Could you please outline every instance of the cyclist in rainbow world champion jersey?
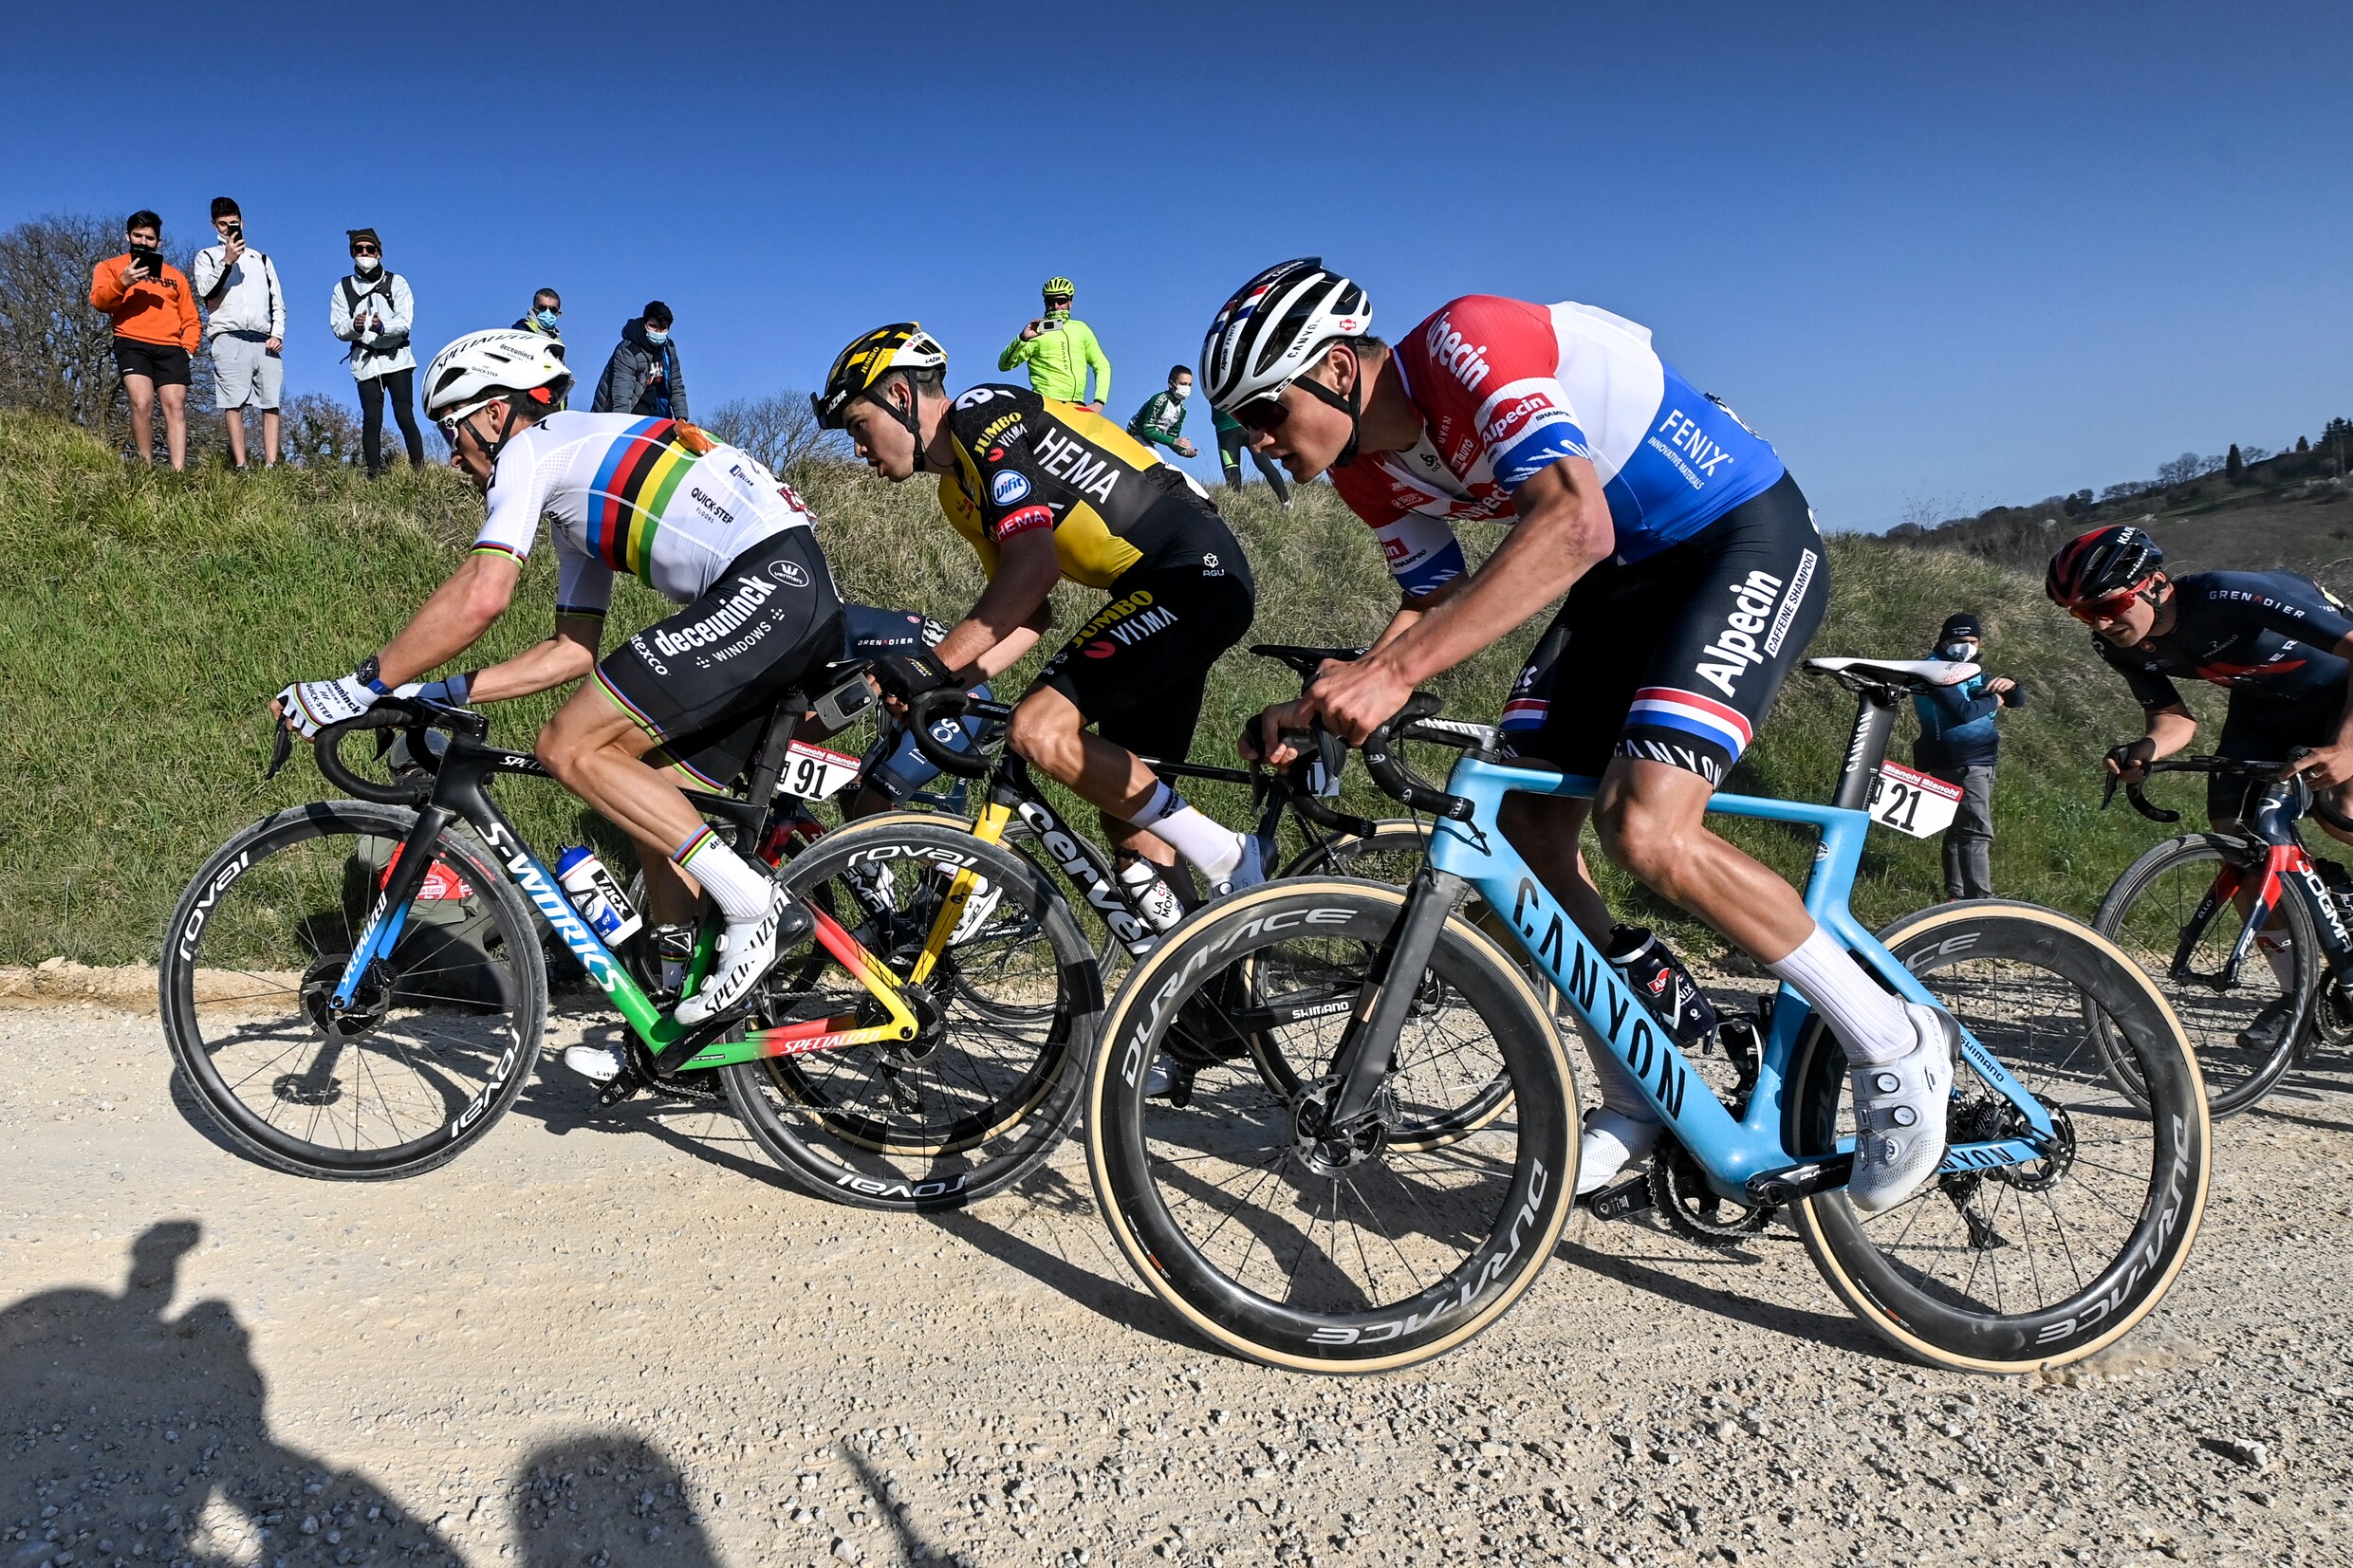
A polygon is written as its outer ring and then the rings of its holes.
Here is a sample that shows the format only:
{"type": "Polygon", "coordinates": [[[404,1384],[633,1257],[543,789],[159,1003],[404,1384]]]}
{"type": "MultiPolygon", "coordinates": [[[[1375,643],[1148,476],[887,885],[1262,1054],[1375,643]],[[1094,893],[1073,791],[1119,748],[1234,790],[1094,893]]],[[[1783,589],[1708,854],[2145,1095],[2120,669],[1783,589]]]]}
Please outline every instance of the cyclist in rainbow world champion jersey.
{"type": "MultiPolygon", "coordinates": [[[[1509,745],[1521,759],[1602,779],[1592,802],[1513,794],[1503,808],[1501,827],[1586,934],[1605,944],[1611,921],[1576,847],[1588,814],[1611,859],[1752,953],[1805,997],[1847,1049],[1861,1136],[1849,1198],[1866,1213],[1889,1208],[1920,1187],[1940,1161],[1956,1031],[1943,1013],[1892,998],[1813,921],[1788,882],[1705,827],[1702,813],[1823,618],[1830,581],[1811,511],[1772,447],[1659,360],[1644,327],[1591,306],[1467,295],[1439,308],[1392,346],[1371,335],[1371,304],[1362,289],[1311,258],[1269,267],[1235,293],[1214,317],[1199,363],[1213,404],[1251,431],[1251,443],[1304,481],[1330,470],[1339,494],[1372,527],[1402,593],[1402,604],[1365,658],[1325,666],[1307,696],[1267,712],[1261,745],[1279,763],[1293,754],[1277,737],[1319,720],[1356,742],[1399,709],[1416,687],[1494,642],[1566,590],[1568,597],[1514,686],[1503,718],[1509,745]],[[1454,524],[1485,519],[1513,526],[1484,569],[1469,575],[1454,524]]],[[[1648,1151],[1660,1130],[1652,1111],[1607,1051],[1591,1050],[1605,1106],[1587,1119],[1579,1187],[1590,1192],[1648,1151]]]]}
{"type": "Polygon", "coordinates": [[[1010,385],[979,384],[951,400],[944,389],[946,352],[915,323],[896,323],[861,336],[841,351],[813,404],[822,423],[848,433],[859,455],[892,484],[936,472],[943,513],[978,554],[989,584],[973,608],[928,655],[883,661],[884,686],[899,698],[999,673],[1028,651],[1052,624],[1051,590],[1063,578],[1108,592],[1110,599],[1046,664],[1012,713],[1008,743],[1024,759],[1097,807],[1123,868],[1139,856],[1166,868],[1180,855],[1217,889],[1263,881],[1270,846],[1211,821],[1158,778],[1138,755],[1181,761],[1190,749],[1212,664],[1249,630],[1255,589],[1239,544],[1195,484],[1101,415],[1010,385]]]}
{"type": "MultiPolygon", "coordinates": [[[[842,652],[842,608],[805,506],[754,458],[685,424],[662,418],[548,411],[569,387],[570,374],[535,334],[500,330],[473,333],[444,348],[425,376],[425,406],[451,442],[454,462],[489,496],[489,514],[469,559],[354,675],[288,685],[272,710],[303,735],[362,712],[387,692],[461,704],[511,698],[593,676],[547,721],[536,751],[562,784],[633,838],[647,870],[648,917],[658,924],[692,919],[695,884],[713,896],[727,919],[715,973],[675,1008],[680,1023],[703,1024],[745,998],[799,920],[779,885],[713,835],[663,766],[682,764],[688,776],[722,782],[742,769],[755,728],[782,693],[842,652]],[[552,524],[559,559],[555,633],[514,659],[424,685],[415,681],[470,648],[510,605],[544,514],[552,524]],[[603,618],[618,572],[630,571],[685,608],[599,657],[603,618]]],[[[621,1066],[613,1053],[575,1046],[565,1061],[592,1077],[611,1078],[621,1066]]]]}

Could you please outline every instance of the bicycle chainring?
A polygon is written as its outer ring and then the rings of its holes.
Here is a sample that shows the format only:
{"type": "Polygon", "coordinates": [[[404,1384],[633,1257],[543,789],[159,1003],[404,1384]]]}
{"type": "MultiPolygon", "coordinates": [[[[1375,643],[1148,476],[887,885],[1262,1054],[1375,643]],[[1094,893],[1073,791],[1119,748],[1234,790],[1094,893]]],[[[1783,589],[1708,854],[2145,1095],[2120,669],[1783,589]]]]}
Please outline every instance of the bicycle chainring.
{"type": "Polygon", "coordinates": [[[1766,1228],[1778,1209],[1773,1205],[1751,1206],[1725,1197],[1710,1187],[1695,1158],[1677,1139],[1663,1134],[1651,1158],[1648,1178],[1653,1206],[1676,1233],[1702,1245],[1716,1247],[1735,1247],[1766,1228]]]}

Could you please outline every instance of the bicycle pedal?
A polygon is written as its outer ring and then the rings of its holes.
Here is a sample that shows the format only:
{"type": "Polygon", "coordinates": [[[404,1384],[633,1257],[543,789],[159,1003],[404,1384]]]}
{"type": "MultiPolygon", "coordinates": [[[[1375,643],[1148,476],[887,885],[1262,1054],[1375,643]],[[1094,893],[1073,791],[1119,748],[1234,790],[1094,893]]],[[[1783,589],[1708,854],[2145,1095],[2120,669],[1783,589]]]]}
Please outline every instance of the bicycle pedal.
{"type": "Polygon", "coordinates": [[[1626,1220],[1652,1209],[1654,1203],[1647,1173],[1638,1171],[1590,1194],[1582,1201],[1596,1217],[1604,1221],[1626,1220]]]}

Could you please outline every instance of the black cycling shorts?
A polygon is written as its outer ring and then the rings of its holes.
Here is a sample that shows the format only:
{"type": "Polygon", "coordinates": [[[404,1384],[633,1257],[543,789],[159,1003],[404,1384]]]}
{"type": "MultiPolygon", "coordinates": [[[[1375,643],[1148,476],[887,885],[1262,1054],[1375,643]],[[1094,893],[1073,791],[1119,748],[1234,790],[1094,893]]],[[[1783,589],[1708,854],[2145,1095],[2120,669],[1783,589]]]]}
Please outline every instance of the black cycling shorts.
{"type": "MultiPolygon", "coordinates": [[[[2299,706],[2239,700],[2231,701],[2215,747],[2217,756],[2284,764],[2297,747],[2315,747],[2334,742],[2344,707],[2341,690],[2324,703],[2299,706]]],[[[2267,780],[2243,774],[2208,776],[2207,810],[2210,822],[2241,821],[2253,795],[2265,786],[2267,780]]]]}
{"type": "Polygon", "coordinates": [[[1202,520],[1188,527],[1186,551],[1132,568],[1111,586],[1110,600],[1045,664],[1033,687],[1051,687],[1069,698],[1101,737],[1144,757],[1180,762],[1186,758],[1198,722],[1209,673],[1219,656],[1246,635],[1254,616],[1254,581],[1240,546],[1221,518],[1202,507],[1202,520]]]}
{"type": "Polygon", "coordinates": [[[186,387],[191,384],[192,362],[189,350],[175,344],[159,344],[118,336],[113,339],[113,350],[119,373],[125,378],[136,375],[146,378],[157,386],[175,385],[186,387]]]}
{"type": "Polygon", "coordinates": [[[782,693],[804,683],[842,653],[842,605],[812,529],[795,526],[763,540],[735,559],[698,600],[629,638],[601,660],[594,678],[605,692],[660,745],[645,758],[652,766],[676,766],[691,783],[724,789],[741,774],[782,693]]]}
{"type": "Polygon", "coordinates": [[[1570,774],[1600,775],[1613,755],[1663,762],[1697,774],[1716,787],[1748,747],[1782,682],[1820,627],[1831,583],[1824,545],[1808,506],[1793,479],[1786,474],[1774,487],[1730,510],[1698,534],[1633,564],[1605,562],[1579,579],[1515,682],[1503,715],[1504,741],[1514,755],[1544,761],[1570,774]]]}

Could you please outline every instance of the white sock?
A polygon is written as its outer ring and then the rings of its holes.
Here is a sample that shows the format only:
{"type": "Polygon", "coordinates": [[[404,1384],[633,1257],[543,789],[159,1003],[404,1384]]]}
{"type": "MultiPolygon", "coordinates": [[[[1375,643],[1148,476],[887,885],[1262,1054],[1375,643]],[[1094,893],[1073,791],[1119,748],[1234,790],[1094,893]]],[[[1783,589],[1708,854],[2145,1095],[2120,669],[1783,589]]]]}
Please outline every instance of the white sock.
{"type": "Polygon", "coordinates": [[[763,917],[769,905],[775,883],[738,856],[706,824],[687,839],[672,854],[673,862],[695,877],[731,922],[750,922],[763,917]]]}
{"type": "Polygon", "coordinates": [[[1577,1029],[1586,1046],[1595,1086],[1600,1091],[1603,1108],[1636,1121],[1657,1124],[1658,1116],[1642,1095],[1629,1068],[1581,1021],[1577,1021],[1577,1029]]]}
{"type": "Polygon", "coordinates": [[[1883,990],[1855,959],[1817,926],[1795,950],[1767,968],[1799,992],[1838,1036],[1851,1064],[1878,1064],[1896,1061],[1917,1049],[1919,1037],[1901,999],[1883,990]]]}
{"type": "Polygon", "coordinates": [[[1239,865],[1243,851],[1242,837],[1203,815],[1185,801],[1164,782],[1159,782],[1142,809],[1130,821],[1137,826],[1147,830],[1177,851],[1213,883],[1224,881],[1239,865]]]}
{"type": "Polygon", "coordinates": [[[2261,952],[2283,991],[2292,993],[2295,989],[2294,956],[2291,939],[2285,936],[2275,938],[2266,932],[2259,932],[2256,941],[2257,950],[2261,952]]]}

